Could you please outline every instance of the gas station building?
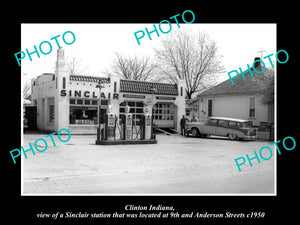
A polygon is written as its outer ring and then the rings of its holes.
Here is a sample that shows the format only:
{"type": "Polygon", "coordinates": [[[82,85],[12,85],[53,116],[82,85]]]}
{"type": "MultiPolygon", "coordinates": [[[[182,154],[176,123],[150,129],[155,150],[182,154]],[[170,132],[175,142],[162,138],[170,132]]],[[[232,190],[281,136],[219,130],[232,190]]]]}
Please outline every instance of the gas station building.
{"type": "Polygon", "coordinates": [[[116,116],[117,120],[127,113],[131,114],[133,125],[139,125],[141,120],[145,114],[149,115],[157,128],[170,128],[180,131],[180,119],[185,113],[185,90],[184,81],[178,80],[176,84],[159,83],[121,79],[119,76],[113,75],[106,77],[75,75],[71,75],[65,63],[63,49],[58,49],[55,73],[45,73],[32,80],[32,90],[31,99],[32,105],[36,106],[37,128],[41,130],[52,131],[58,132],[61,128],[66,128],[73,134],[97,134],[98,124],[99,118],[101,124],[105,123],[105,115],[109,113],[116,116]],[[100,119],[97,115],[100,107],[100,119]],[[101,107],[98,106],[101,100],[101,107]]]}

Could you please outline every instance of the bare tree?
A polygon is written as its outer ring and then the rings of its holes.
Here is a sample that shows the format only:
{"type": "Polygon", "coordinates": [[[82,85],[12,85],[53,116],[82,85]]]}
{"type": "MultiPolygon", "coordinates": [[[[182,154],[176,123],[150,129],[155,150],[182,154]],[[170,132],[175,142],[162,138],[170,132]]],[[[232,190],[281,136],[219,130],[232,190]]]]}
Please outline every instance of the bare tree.
{"type": "MultiPolygon", "coordinates": [[[[261,103],[266,104],[273,104],[274,102],[274,94],[275,86],[274,88],[275,82],[274,78],[275,76],[274,68],[269,68],[271,69],[266,68],[264,72],[262,73],[257,74],[257,73],[253,71],[254,76],[252,77],[258,81],[260,88],[260,93],[262,96],[261,103]]],[[[258,70],[259,71],[263,70],[262,69],[258,70]]]]}
{"type": "Polygon", "coordinates": [[[149,80],[152,78],[155,65],[151,62],[150,57],[147,56],[138,58],[136,55],[133,57],[128,57],[130,56],[125,57],[121,54],[117,52],[115,52],[115,54],[116,58],[114,60],[110,70],[106,70],[104,73],[107,75],[109,75],[113,73],[118,75],[126,79],[140,80],[144,81],[149,80]]]}
{"type": "Polygon", "coordinates": [[[70,74],[73,75],[81,75],[85,70],[86,69],[81,69],[81,64],[82,60],[81,60],[74,56],[74,57],[69,60],[70,59],[66,59],[66,64],[70,71],[70,74]]]}
{"type": "Polygon", "coordinates": [[[163,76],[168,80],[174,81],[178,78],[185,81],[187,98],[190,100],[193,94],[204,90],[213,85],[215,81],[215,77],[214,74],[222,72],[224,70],[220,63],[221,56],[218,55],[218,49],[215,41],[210,39],[208,34],[199,32],[197,36],[186,30],[182,30],[180,31],[176,31],[170,36],[162,40],[162,45],[158,48],[154,49],[160,70],[163,76]]]}
{"type": "Polygon", "coordinates": [[[24,86],[23,87],[23,99],[26,99],[30,100],[31,94],[31,86],[30,82],[25,82],[24,86]]]}

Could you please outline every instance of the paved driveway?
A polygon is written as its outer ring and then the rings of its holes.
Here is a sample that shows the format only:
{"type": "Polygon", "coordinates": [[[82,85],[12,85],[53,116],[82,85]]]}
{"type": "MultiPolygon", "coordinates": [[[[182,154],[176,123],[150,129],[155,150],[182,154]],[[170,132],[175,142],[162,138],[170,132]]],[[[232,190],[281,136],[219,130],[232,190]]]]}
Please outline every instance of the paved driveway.
{"type": "MultiPolygon", "coordinates": [[[[49,137],[48,149],[41,153],[37,152],[34,157],[29,151],[27,160],[22,155],[23,171],[23,194],[30,194],[139,194],[143,195],[156,194],[237,194],[273,194],[275,185],[274,174],[274,157],[267,161],[261,160],[260,165],[254,159],[252,168],[248,164],[241,167],[243,172],[239,172],[233,159],[246,155],[253,156],[253,151],[265,146],[269,146],[270,142],[254,141],[231,141],[221,138],[209,138],[205,139],[184,137],[177,135],[169,136],[157,134],[158,144],[154,145],[130,145],[100,146],[94,144],[96,137],[92,135],[72,135],[71,140],[66,143],[59,142],[57,136],[53,136],[56,141],[57,146],[53,147],[49,137]]],[[[23,145],[26,150],[29,142],[33,143],[38,138],[44,138],[45,134],[25,134],[23,145]]]]}

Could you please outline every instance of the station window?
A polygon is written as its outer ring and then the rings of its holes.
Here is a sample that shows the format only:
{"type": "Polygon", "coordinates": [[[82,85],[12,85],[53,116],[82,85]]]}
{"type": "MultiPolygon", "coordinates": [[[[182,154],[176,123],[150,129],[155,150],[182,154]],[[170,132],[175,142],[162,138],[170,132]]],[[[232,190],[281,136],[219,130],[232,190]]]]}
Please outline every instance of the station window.
{"type": "Polygon", "coordinates": [[[63,89],[67,88],[66,87],[66,79],[67,78],[63,77],[63,89]]]}
{"type": "Polygon", "coordinates": [[[133,121],[137,124],[135,125],[139,125],[139,122],[143,113],[144,104],[143,102],[125,101],[121,103],[120,102],[119,113],[121,114],[125,114],[125,108],[127,104],[130,108],[129,114],[130,113],[132,113],[133,119],[133,121]]]}
{"type": "MultiPolygon", "coordinates": [[[[70,113],[69,118],[70,124],[94,124],[94,125],[98,124],[98,100],[96,99],[83,99],[71,98],[70,101],[70,113]]],[[[104,123],[104,116],[107,110],[108,100],[103,99],[105,100],[101,100],[101,108],[100,119],[100,123],[104,123]]]]}
{"type": "Polygon", "coordinates": [[[174,120],[174,105],[171,103],[156,103],[154,106],[154,115],[153,115],[155,120],[174,120]]]}
{"type": "Polygon", "coordinates": [[[54,103],[54,97],[51,97],[49,98],[48,99],[49,115],[49,123],[53,123],[54,121],[55,116],[54,103]]]}
{"type": "Polygon", "coordinates": [[[130,108],[130,113],[137,114],[143,114],[143,109],[144,105],[143,102],[137,102],[125,101],[121,103],[120,104],[119,112],[121,113],[125,113],[125,108],[127,104],[130,108]]]}
{"type": "MultiPolygon", "coordinates": [[[[97,106],[99,100],[93,99],[81,99],[71,98],[69,102],[71,106],[72,105],[90,105],[97,106]]],[[[103,106],[107,106],[108,104],[108,100],[103,99],[102,101],[101,99],[101,105],[103,106]]]]}
{"type": "Polygon", "coordinates": [[[114,82],[114,91],[116,94],[117,90],[117,84],[118,83],[114,82]]]}
{"type": "Polygon", "coordinates": [[[88,107],[70,106],[70,124],[97,124],[97,107],[88,107]]]}

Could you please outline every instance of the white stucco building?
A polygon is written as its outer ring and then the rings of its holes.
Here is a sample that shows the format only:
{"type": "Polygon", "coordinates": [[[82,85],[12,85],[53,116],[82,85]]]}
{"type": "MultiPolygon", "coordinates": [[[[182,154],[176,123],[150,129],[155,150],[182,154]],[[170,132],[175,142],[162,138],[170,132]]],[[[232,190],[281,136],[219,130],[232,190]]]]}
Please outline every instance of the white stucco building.
{"type": "Polygon", "coordinates": [[[101,104],[100,123],[103,116],[107,111],[110,104],[112,112],[118,116],[125,112],[125,106],[128,105],[135,120],[139,120],[141,114],[143,114],[145,107],[150,108],[149,113],[153,113],[154,123],[159,127],[166,127],[180,130],[180,119],[185,113],[185,91],[184,82],[180,80],[175,84],[158,83],[120,79],[120,76],[101,77],[77,75],[71,75],[65,63],[63,49],[57,50],[57,58],[55,74],[51,73],[45,73],[32,80],[32,104],[37,107],[37,128],[41,130],[57,131],[63,128],[69,129],[71,133],[89,134],[96,133],[98,121],[99,89],[97,86],[100,80],[103,87],[101,90],[101,104]]]}

